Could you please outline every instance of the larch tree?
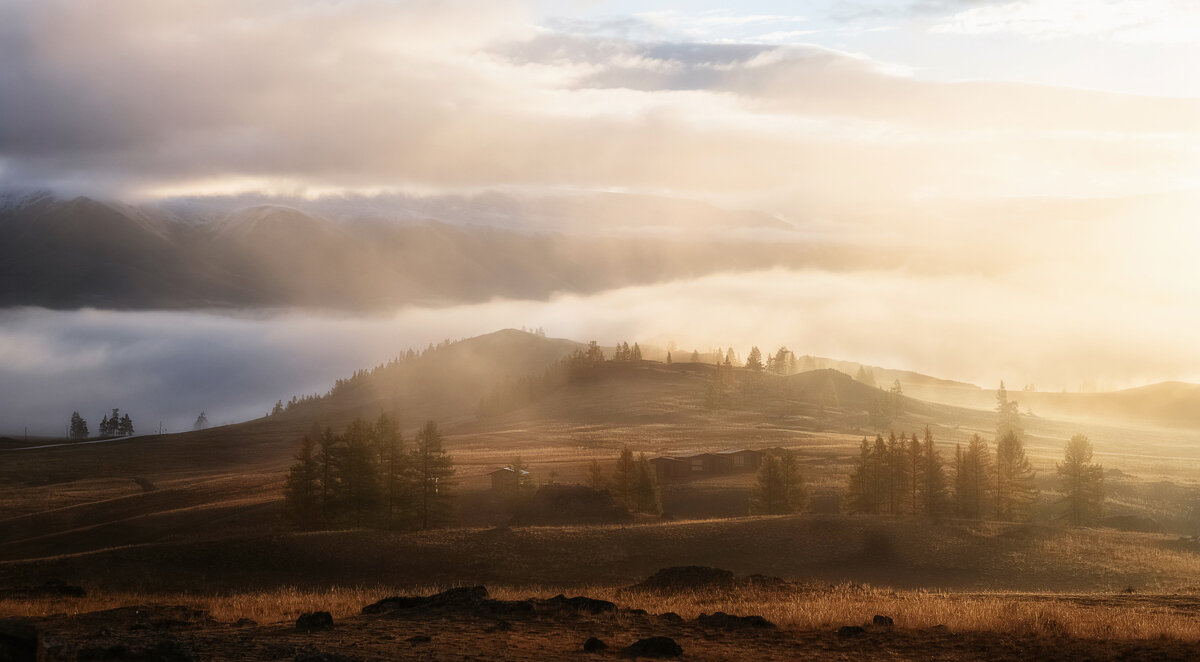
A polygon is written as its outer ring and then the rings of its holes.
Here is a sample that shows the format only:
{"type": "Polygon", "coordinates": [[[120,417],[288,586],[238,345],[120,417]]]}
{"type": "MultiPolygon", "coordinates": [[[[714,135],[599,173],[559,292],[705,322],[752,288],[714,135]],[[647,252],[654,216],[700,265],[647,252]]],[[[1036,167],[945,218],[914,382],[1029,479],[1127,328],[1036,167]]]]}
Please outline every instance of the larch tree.
{"type": "Polygon", "coordinates": [[[662,510],[659,488],[655,471],[644,453],[640,453],[634,465],[633,488],[633,510],[636,512],[655,515],[661,514],[662,510]]]}
{"type": "Polygon", "coordinates": [[[632,348],[629,352],[628,359],[632,361],[641,361],[643,357],[642,356],[642,352],[638,343],[636,341],[632,348]]]}
{"type": "Polygon", "coordinates": [[[1103,467],[1092,462],[1093,450],[1090,440],[1082,434],[1075,434],[1065,447],[1064,460],[1056,465],[1056,472],[1060,480],[1062,493],[1063,516],[1072,524],[1078,526],[1096,521],[1102,513],[1105,494],[1103,467]]]}
{"type": "Polygon", "coordinates": [[[625,506],[633,509],[636,503],[635,494],[636,469],[634,456],[632,451],[627,445],[623,445],[620,451],[613,476],[612,485],[617,499],[625,506]]]}
{"type": "Polygon", "coordinates": [[[1035,473],[1026,454],[1020,437],[1012,429],[1008,429],[996,442],[995,465],[994,498],[997,519],[1009,521],[1026,518],[1032,505],[1037,497],[1037,490],[1034,483],[1035,473]]]}
{"type": "Polygon", "coordinates": [[[924,463],[923,476],[923,487],[924,513],[928,516],[934,517],[941,513],[947,494],[946,480],[942,458],[934,443],[934,439],[930,427],[926,426],[924,434],[924,449],[922,459],[924,463]]]}
{"type": "Polygon", "coordinates": [[[894,515],[903,513],[907,501],[909,484],[911,480],[907,455],[907,441],[904,435],[898,436],[893,431],[889,436],[887,449],[888,479],[888,513],[894,515]]]}
{"type": "Polygon", "coordinates": [[[924,482],[923,446],[914,432],[906,448],[907,453],[906,459],[909,478],[910,498],[909,512],[914,515],[922,513],[922,502],[920,498],[922,490],[925,489],[924,482]]]}
{"type": "Polygon", "coordinates": [[[987,504],[992,492],[990,479],[992,475],[992,461],[991,452],[986,443],[980,435],[974,434],[959,459],[956,455],[956,497],[961,517],[973,519],[982,519],[986,513],[987,504]]]}
{"type": "Polygon", "coordinates": [[[316,445],[311,436],[306,435],[303,439],[299,450],[295,457],[295,462],[289,471],[285,484],[285,510],[289,519],[297,527],[303,529],[316,528],[321,518],[321,478],[320,467],[315,451],[316,445]]]}
{"type": "Polygon", "coordinates": [[[360,418],[350,424],[344,434],[344,456],[340,468],[340,479],[345,491],[345,496],[353,514],[354,527],[362,527],[363,518],[373,512],[380,496],[380,486],[375,437],[373,426],[360,418]]]}
{"type": "Polygon", "coordinates": [[[69,428],[69,437],[73,439],[83,439],[89,436],[88,424],[76,410],[71,416],[69,428]]]}
{"type": "Polygon", "coordinates": [[[413,456],[413,462],[418,484],[419,501],[417,505],[421,529],[447,522],[451,515],[450,488],[454,471],[451,459],[444,449],[442,443],[442,436],[435,422],[430,419],[416,435],[413,456]]]}
{"type": "Polygon", "coordinates": [[[761,352],[757,346],[753,346],[748,356],[745,367],[755,372],[762,372],[765,367],[762,358],[761,352]]]}
{"type": "Polygon", "coordinates": [[[873,451],[873,445],[863,436],[858,455],[855,459],[849,479],[848,493],[850,508],[855,512],[871,514],[877,513],[879,509],[879,500],[876,488],[878,467],[878,460],[873,451]]]}
{"type": "Polygon", "coordinates": [[[767,515],[788,514],[802,511],[807,506],[807,494],[800,469],[798,457],[792,451],[783,451],[778,454],[768,454],[764,457],[751,496],[750,513],[767,515]]]}

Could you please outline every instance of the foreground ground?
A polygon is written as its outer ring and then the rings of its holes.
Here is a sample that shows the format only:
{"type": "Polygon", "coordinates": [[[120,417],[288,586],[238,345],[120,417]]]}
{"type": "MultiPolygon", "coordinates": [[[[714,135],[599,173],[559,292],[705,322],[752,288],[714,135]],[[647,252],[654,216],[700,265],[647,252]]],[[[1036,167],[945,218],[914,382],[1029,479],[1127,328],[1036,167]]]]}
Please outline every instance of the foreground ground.
{"type": "Polygon", "coordinates": [[[22,615],[25,619],[0,621],[0,632],[18,630],[17,623],[32,627],[43,659],[290,660],[493,660],[596,659],[615,658],[636,641],[652,637],[671,637],[687,660],[903,659],[1188,660],[1200,655],[1200,595],[1081,594],[1077,595],[897,592],[854,586],[789,585],[668,591],[591,587],[588,601],[555,601],[550,590],[493,589],[486,600],[436,601],[366,614],[361,608],[396,592],[382,587],[314,592],[288,590],[220,596],[115,594],[72,598],[10,599],[0,602],[0,615],[22,615]],[[296,616],[314,610],[331,611],[333,627],[307,633],[296,627],[296,616]],[[609,646],[599,653],[585,653],[583,644],[594,636],[609,646]],[[711,618],[717,612],[767,619],[711,618]],[[895,626],[875,625],[876,614],[894,619],[895,626]]]}

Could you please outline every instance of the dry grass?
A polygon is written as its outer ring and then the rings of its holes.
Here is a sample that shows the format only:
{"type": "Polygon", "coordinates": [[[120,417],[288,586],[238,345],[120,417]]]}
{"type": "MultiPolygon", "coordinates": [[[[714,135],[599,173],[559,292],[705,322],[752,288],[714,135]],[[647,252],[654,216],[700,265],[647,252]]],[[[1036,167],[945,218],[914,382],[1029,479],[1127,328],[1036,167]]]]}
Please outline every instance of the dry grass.
{"type": "MultiPolygon", "coordinates": [[[[923,629],[941,625],[955,632],[980,632],[1019,635],[1065,636],[1097,640],[1140,640],[1164,638],[1187,642],[1200,641],[1200,596],[1188,595],[989,593],[966,593],[887,590],[852,585],[790,590],[681,591],[674,593],[632,592],[611,586],[566,590],[568,594],[613,600],[621,606],[659,613],[674,611],[686,619],[718,610],[740,615],[760,615],[788,630],[828,630],[842,625],[867,623],[875,613],[889,615],[902,628],[923,629]]],[[[363,606],[388,595],[432,593],[444,587],[431,587],[421,590],[397,590],[384,586],[338,588],[316,591],[291,588],[220,595],[129,593],[109,593],[74,599],[0,599],[0,617],[83,613],[130,605],[163,604],[185,605],[205,610],[218,620],[228,622],[248,617],[262,624],[289,623],[305,611],[328,610],[338,619],[358,615],[363,606]]],[[[493,598],[511,600],[551,596],[564,591],[555,587],[502,587],[489,590],[493,598]]]]}

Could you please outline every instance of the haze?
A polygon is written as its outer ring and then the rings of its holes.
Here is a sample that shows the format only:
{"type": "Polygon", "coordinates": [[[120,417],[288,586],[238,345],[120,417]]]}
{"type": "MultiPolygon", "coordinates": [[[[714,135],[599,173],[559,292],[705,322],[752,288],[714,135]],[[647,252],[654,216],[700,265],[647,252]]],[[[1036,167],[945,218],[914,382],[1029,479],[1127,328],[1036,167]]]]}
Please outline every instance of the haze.
{"type": "MultiPolygon", "coordinates": [[[[1193,35],[1200,10],[1173,2],[996,2],[716,3],[306,2],[28,2],[0,1],[0,185],[20,196],[44,188],[65,201],[79,194],[205,225],[256,204],[286,205],[326,221],[439,222],[550,236],[622,236],[679,265],[635,274],[607,257],[581,261],[582,278],[520,276],[498,267],[493,288],[430,298],[411,293],[333,313],[328,303],[257,296],[167,314],[135,297],[86,299],[88,308],[143,309],[144,313],[8,311],[0,332],[6,429],[60,426],[61,409],[103,410],[114,396],[150,400],[149,390],[173,395],[150,405],[146,417],[176,421],[209,401],[219,420],[253,416],[279,396],[325,389],[331,378],[409,347],[509,326],[545,326],[552,335],[612,343],[629,338],[692,348],[774,346],[992,385],[1001,379],[1051,390],[1199,379],[1193,330],[1200,322],[1195,223],[1200,183],[1200,49],[1193,35]],[[192,361],[236,348],[256,375],[241,393],[217,370],[198,380],[192,361]],[[133,367],[158,377],[116,381],[110,395],[70,395],[60,382],[88,369],[117,375],[133,367]],[[729,263],[682,253],[679,245],[699,239],[733,246],[729,263]],[[585,200],[602,192],[632,199],[604,212],[585,200]],[[322,359],[301,368],[282,359],[306,349],[322,359]],[[661,201],[698,201],[728,214],[667,206],[661,201]],[[324,334],[334,327],[350,348],[331,349],[324,334]],[[36,384],[39,407],[21,397],[22,384],[36,384]],[[162,354],[125,351],[152,341],[162,354]]],[[[542,253],[570,262],[577,248],[554,239],[542,253]]],[[[69,307],[33,292],[20,305],[69,307]]],[[[24,268],[6,274],[15,290],[26,287],[24,268]]],[[[334,284],[347,275],[332,268],[317,277],[334,284]]]]}

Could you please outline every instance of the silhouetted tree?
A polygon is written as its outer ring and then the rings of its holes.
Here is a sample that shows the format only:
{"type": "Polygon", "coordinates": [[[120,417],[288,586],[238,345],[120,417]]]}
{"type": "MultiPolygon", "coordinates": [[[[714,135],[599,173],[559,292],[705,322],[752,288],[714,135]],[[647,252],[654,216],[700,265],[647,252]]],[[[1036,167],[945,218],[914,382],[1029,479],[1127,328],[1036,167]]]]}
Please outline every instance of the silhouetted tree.
{"type": "Polygon", "coordinates": [[[1029,508],[1036,499],[1037,493],[1034,483],[1035,474],[1026,455],[1021,439],[1010,427],[996,442],[994,496],[997,519],[1004,520],[1024,519],[1028,514],[1029,508]]]}
{"type": "Polygon", "coordinates": [[[387,527],[396,526],[398,522],[408,519],[412,511],[414,492],[416,488],[411,456],[406,452],[403,438],[395,421],[385,414],[381,414],[375,425],[376,444],[379,450],[383,497],[385,507],[383,513],[387,527]]]}
{"type": "Polygon", "coordinates": [[[649,462],[645,454],[641,453],[635,463],[633,493],[634,502],[632,510],[636,512],[656,515],[662,512],[659,489],[655,472],[653,467],[649,462]]]}
{"type": "Polygon", "coordinates": [[[956,456],[955,496],[960,516],[973,519],[981,519],[986,511],[987,502],[991,495],[991,486],[990,482],[992,463],[991,453],[986,443],[980,435],[974,434],[970,440],[966,449],[956,456]]]}
{"type": "Polygon", "coordinates": [[[196,420],[193,426],[193,430],[201,430],[205,429],[209,426],[209,422],[206,416],[206,413],[202,411],[196,420]]]}
{"type": "Polygon", "coordinates": [[[111,426],[108,419],[107,415],[105,415],[99,425],[97,430],[98,436],[103,437],[110,436],[110,432],[111,426]]]}
{"type": "Polygon", "coordinates": [[[606,488],[607,484],[603,469],[598,459],[593,458],[589,465],[587,477],[587,484],[591,487],[598,490],[606,488]]]}
{"type": "Polygon", "coordinates": [[[1009,433],[1013,434],[1018,441],[1023,441],[1024,433],[1020,420],[1019,409],[1019,403],[1008,399],[1007,391],[1002,380],[998,389],[996,398],[997,402],[996,409],[997,414],[996,435],[997,441],[1003,438],[1009,433]]]}
{"type": "Polygon", "coordinates": [[[340,466],[339,479],[352,514],[355,528],[362,526],[363,518],[374,510],[379,501],[380,485],[373,427],[365,421],[356,418],[348,427],[344,434],[343,457],[340,466]]]}
{"type": "Polygon", "coordinates": [[[1056,471],[1061,483],[1063,496],[1062,501],[1064,508],[1063,516],[1075,526],[1093,522],[1099,518],[1102,512],[1105,494],[1103,467],[1092,462],[1093,450],[1090,440],[1082,434],[1075,434],[1065,447],[1064,461],[1057,464],[1056,471]]]}
{"type": "Polygon", "coordinates": [[[667,352],[666,362],[668,365],[672,364],[672,355],[670,351],[667,352]]]}
{"type": "Polygon", "coordinates": [[[933,435],[929,426],[925,426],[923,459],[924,465],[922,482],[924,491],[923,495],[924,511],[927,516],[936,516],[942,512],[947,495],[947,489],[942,457],[934,444],[933,435]]]}
{"type": "Polygon", "coordinates": [[[694,363],[699,363],[700,361],[700,356],[698,351],[694,350],[691,357],[691,362],[694,363]]]}
{"type": "Polygon", "coordinates": [[[880,500],[876,487],[879,468],[879,458],[873,453],[873,447],[866,437],[863,437],[858,455],[855,460],[849,479],[848,492],[850,508],[855,512],[873,514],[879,511],[880,500]]]}
{"type": "Polygon", "coordinates": [[[639,345],[635,342],[632,349],[629,352],[628,358],[632,361],[641,361],[643,357],[642,356],[642,352],[639,345]]]}
{"type": "Polygon", "coordinates": [[[305,529],[316,528],[321,519],[321,471],[315,452],[315,445],[311,436],[305,435],[293,465],[290,469],[285,484],[285,511],[290,521],[299,528],[305,529]]]}
{"type": "Polygon", "coordinates": [[[69,437],[73,439],[83,439],[89,436],[88,424],[76,410],[71,416],[69,430],[69,437]]]}
{"type": "Polygon", "coordinates": [[[907,441],[904,435],[897,436],[893,431],[889,435],[887,450],[887,466],[889,474],[888,497],[888,512],[893,515],[902,513],[907,499],[908,488],[911,478],[907,456],[907,441]]]}
{"type": "Polygon", "coordinates": [[[270,413],[271,416],[275,416],[284,413],[284,407],[281,399],[280,401],[279,399],[272,409],[270,413]]]}
{"type": "Polygon", "coordinates": [[[797,456],[791,451],[782,451],[778,455],[771,453],[764,456],[751,496],[750,505],[751,514],[789,514],[802,511],[807,504],[807,496],[802,477],[797,456]]]}
{"type": "Polygon", "coordinates": [[[627,445],[623,445],[618,457],[612,483],[616,499],[631,510],[636,507],[635,487],[636,475],[635,459],[631,449],[627,445]]]}
{"type": "Polygon", "coordinates": [[[764,369],[761,352],[757,346],[753,346],[748,356],[745,367],[755,372],[762,372],[764,369]]]}
{"type": "Polygon", "coordinates": [[[907,455],[906,454],[907,472],[909,477],[910,497],[909,512],[915,515],[922,511],[920,496],[921,492],[924,488],[923,481],[924,477],[923,468],[923,448],[915,432],[906,447],[907,455]]]}
{"type": "Polygon", "coordinates": [[[131,418],[127,412],[121,417],[117,427],[117,434],[121,436],[130,436],[134,434],[134,427],[131,418]]]}
{"type": "Polygon", "coordinates": [[[450,497],[451,477],[454,472],[451,459],[442,447],[442,437],[435,422],[429,420],[416,436],[414,454],[414,466],[418,480],[419,498],[418,507],[419,519],[422,530],[448,521],[450,517],[450,497]]]}
{"type": "Polygon", "coordinates": [[[320,507],[323,526],[328,526],[331,522],[337,506],[337,498],[339,491],[339,477],[342,453],[340,448],[342,440],[333,433],[332,429],[326,427],[320,434],[319,446],[317,460],[321,477],[321,492],[320,507]]]}

